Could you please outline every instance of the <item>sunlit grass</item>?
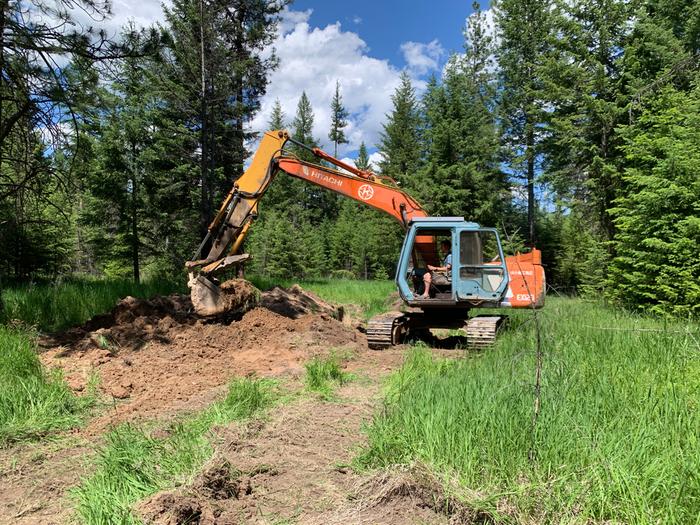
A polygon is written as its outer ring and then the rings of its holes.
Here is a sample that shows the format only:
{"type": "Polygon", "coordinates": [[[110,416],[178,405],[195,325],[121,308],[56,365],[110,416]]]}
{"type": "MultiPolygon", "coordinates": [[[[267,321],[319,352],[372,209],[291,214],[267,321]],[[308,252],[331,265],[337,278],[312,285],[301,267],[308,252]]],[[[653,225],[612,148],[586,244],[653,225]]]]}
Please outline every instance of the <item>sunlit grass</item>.
{"type": "Polygon", "coordinates": [[[27,333],[0,325],[0,446],[13,441],[41,437],[55,430],[69,428],[80,423],[87,409],[94,401],[94,396],[87,395],[80,398],[76,397],[57,372],[47,372],[42,366],[36,353],[33,340],[27,333]]]}
{"type": "Polygon", "coordinates": [[[186,293],[187,289],[185,281],[159,280],[155,279],[137,284],[127,279],[110,280],[82,279],[75,278],[70,280],[53,284],[26,285],[3,289],[2,294],[5,309],[0,314],[0,322],[6,323],[17,319],[28,325],[34,326],[43,331],[55,331],[83,323],[95,315],[111,310],[119,300],[129,295],[144,298],[178,292],[186,293]]]}
{"type": "Polygon", "coordinates": [[[87,524],[132,524],[140,523],[133,513],[133,504],[157,491],[183,484],[196,473],[213,454],[214,449],[210,439],[210,431],[214,426],[261,415],[275,400],[275,383],[268,380],[244,378],[233,380],[230,384],[226,397],[203,412],[174,423],[164,433],[166,437],[157,437],[143,427],[126,424],[120,425],[106,435],[104,445],[99,453],[92,473],[72,492],[77,504],[77,512],[81,522],[87,524]]]}
{"type": "MultiPolygon", "coordinates": [[[[412,350],[403,369],[392,377],[386,404],[369,429],[369,444],[358,461],[363,466],[384,466],[421,460],[439,471],[456,477],[472,496],[469,504],[489,512],[496,519],[544,523],[700,523],[700,370],[700,326],[681,323],[666,323],[575,300],[551,300],[541,315],[544,358],[540,417],[533,433],[532,426],[535,369],[533,322],[505,332],[494,349],[460,359],[438,359],[422,346],[412,350]]],[[[521,312],[515,316],[525,320],[532,313],[521,312]]]]}
{"type": "Polygon", "coordinates": [[[304,365],[306,371],[305,382],[307,390],[320,394],[322,398],[328,399],[332,398],[334,390],[336,386],[341,386],[346,383],[351,379],[350,375],[342,370],[341,361],[339,357],[335,353],[324,357],[315,357],[304,365]]]}

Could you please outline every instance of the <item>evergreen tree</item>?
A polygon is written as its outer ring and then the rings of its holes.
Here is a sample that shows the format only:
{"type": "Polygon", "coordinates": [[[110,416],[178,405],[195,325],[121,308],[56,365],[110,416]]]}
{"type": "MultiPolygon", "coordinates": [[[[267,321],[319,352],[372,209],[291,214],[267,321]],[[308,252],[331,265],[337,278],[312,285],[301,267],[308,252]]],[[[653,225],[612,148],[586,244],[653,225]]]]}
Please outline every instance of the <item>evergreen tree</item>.
{"type": "Polygon", "coordinates": [[[191,155],[191,162],[198,164],[199,175],[193,186],[199,190],[199,212],[200,234],[204,234],[213,216],[215,205],[230,188],[231,182],[242,173],[244,161],[248,153],[243,145],[250,134],[244,128],[259,108],[261,96],[265,93],[268,73],[278,64],[275,54],[263,55],[263,50],[274,40],[279,14],[286,3],[275,0],[176,0],[165,11],[168,32],[171,43],[165,57],[165,74],[161,77],[169,108],[184,124],[189,133],[196,132],[197,143],[191,155]]]}
{"type": "Polygon", "coordinates": [[[505,159],[514,176],[525,179],[527,194],[528,240],[531,245],[536,241],[535,221],[536,203],[535,191],[536,177],[542,161],[542,144],[546,137],[546,115],[550,94],[547,89],[547,72],[552,54],[552,42],[556,34],[556,23],[557,13],[551,0],[535,0],[524,2],[520,0],[499,0],[495,5],[499,39],[498,58],[500,82],[500,116],[505,159]]]}
{"type": "Polygon", "coordinates": [[[355,165],[358,169],[363,170],[372,170],[371,165],[369,159],[369,157],[366,146],[364,140],[360,146],[358,152],[358,156],[355,161],[355,165]]]}
{"type": "Polygon", "coordinates": [[[424,115],[424,127],[423,134],[426,151],[425,165],[419,172],[422,185],[417,191],[422,201],[432,213],[440,215],[466,215],[469,219],[495,226],[503,219],[510,198],[506,179],[499,167],[499,146],[493,109],[494,97],[493,75],[489,62],[493,52],[483,14],[477,9],[470,19],[466,31],[465,55],[453,55],[447,64],[442,85],[435,80],[430,82],[423,99],[424,115]]]}
{"type": "MultiPolygon", "coordinates": [[[[295,181],[291,188],[296,188],[293,197],[300,209],[306,211],[306,217],[315,224],[337,215],[338,201],[338,196],[328,190],[306,182],[295,181]]],[[[292,138],[311,147],[318,147],[318,141],[313,137],[314,113],[307,94],[303,91],[298,103],[297,110],[292,125],[292,138]]],[[[304,148],[294,147],[295,154],[301,159],[313,163],[319,163],[318,157],[304,148]]]]}
{"type": "Polygon", "coordinates": [[[420,119],[419,109],[414,89],[407,72],[402,72],[401,77],[401,82],[392,97],[393,107],[392,112],[388,115],[381,134],[379,148],[384,159],[380,162],[380,170],[383,174],[391,177],[409,188],[416,187],[414,180],[421,162],[420,119]]]}
{"type": "Polygon", "coordinates": [[[286,119],[279,99],[275,99],[268,124],[268,130],[281,130],[287,128],[285,123],[286,119]]]}
{"type": "Polygon", "coordinates": [[[340,84],[337,80],[334,96],[331,105],[331,128],[328,136],[334,145],[334,156],[338,157],[338,145],[348,143],[344,130],[348,123],[347,121],[348,113],[343,104],[340,89],[340,84]]]}
{"type": "MultiPolygon", "coordinates": [[[[292,138],[299,142],[311,147],[318,147],[318,143],[313,136],[314,112],[308,97],[305,91],[303,91],[298,102],[296,113],[292,123],[292,138]]],[[[302,148],[296,148],[297,155],[302,159],[313,162],[317,159],[313,154],[302,148]]]]}
{"type": "Polygon", "coordinates": [[[700,90],[697,86],[688,94],[667,86],[635,123],[621,130],[625,143],[623,147],[628,163],[623,177],[625,188],[615,202],[615,207],[610,210],[615,222],[616,232],[614,242],[616,255],[611,266],[609,277],[609,294],[624,303],[654,312],[696,316],[700,311],[700,192],[700,90]]]}

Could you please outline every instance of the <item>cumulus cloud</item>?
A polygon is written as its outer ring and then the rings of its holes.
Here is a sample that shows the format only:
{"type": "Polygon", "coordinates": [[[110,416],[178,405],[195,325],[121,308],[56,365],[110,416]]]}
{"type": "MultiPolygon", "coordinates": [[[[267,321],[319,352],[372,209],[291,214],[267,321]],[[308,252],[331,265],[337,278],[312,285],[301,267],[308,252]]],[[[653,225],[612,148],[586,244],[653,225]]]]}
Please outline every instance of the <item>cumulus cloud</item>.
{"type": "Polygon", "coordinates": [[[440,59],[446,52],[437,39],[427,43],[422,43],[410,41],[403,43],[400,48],[409,69],[418,75],[423,75],[433,70],[438,69],[440,59]]]}
{"type": "Polygon", "coordinates": [[[322,27],[311,27],[309,23],[310,11],[288,11],[284,15],[278,37],[273,45],[280,62],[279,68],[270,75],[267,93],[262,101],[262,109],[252,123],[252,128],[257,131],[266,129],[270,113],[275,100],[279,99],[289,124],[294,116],[300,95],[305,91],[314,109],[314,136],[326,149],[330,149],[330,143],[327,137],[331,120],[330,105],[334,93],[336,80],[340,82],[344,105],[351,114],[345,131],[350,143],[339,147],[340,156],[357,150],[363,140],[370,149],[378,142],[382,124],[392,106],[391,95],[399,84],[400,70],[387,61],[369,56],[367,45],[357,33],[343,30],[339,22],[322,27]]]}
{"type": "MultiPolygon", "coordinates": [[[[384,158],[381,152],[377,151],[369,155],[369,163],[371,171],[379,171],[379,167],[380,163],[384,158]]],[[[345,163],[356,167],[355,159],[348,157],[344,157],[340,160],[345,163]]]]}
{"type": "MultiPolygon", "coordinates": [[[[294,115],[300,94],[305,90],[315,111],[314,136],[328,150],[331,146],[328,135],[331,120],[330,107],[336,80],[340,82],[344,105],[350,113],[345,131],[350,143],[339,147],[339,155],[355,154],[363,140],[371,152],[375,148],[386,116],[392,109],[391,96],[399,83],[400,70],[387,60],[370,56],[367,44],[356,32],[344,30],[339,21],[319,28],[310,25],[311,9],[300,11],[284,8],[275,43],[262,54],[269,56],[273,48],[279,60],[279,67],[270,74],[267,92],[261,102],[261,110],[250,124],[254,131],[265,131],[275,99],[279,98],[289,126],[294,115]]],[[[146,27],[164,20],[161,0],[113,0],[113,16],[101,21],[95,21],[79,10],[74,10],[73,15],[81,25],[102,28],[111,36],[116,36],[130,19],[138,26],[146,27]]],[[[438,40],[427,43],[407,42],[401,46],[416,89],[420,92],[426,84],[420,76],[435,68],[444,52],[438,40]]],[[[356,26],[362,22],[360,16],[354,15],[348,21],[356,26]]],[[[372,159],[376,164],[378,153],[372,153],[372,159]]]]}
{"type": "Polygon", "coordinates": [[[90,27],[104,30],[109,38],[118,37],[122,29],[129,21],[133,21],[136,27],[147,27],[157,22],[162,22],[164,18],[162,5],[170,6],[170,1],[161,2],[161,0],[112,0],[112,15],[96,18],[90,13],[78,7],[74,7],[71,11],[71,15],[77,24],[85,28],[90,27]]]}

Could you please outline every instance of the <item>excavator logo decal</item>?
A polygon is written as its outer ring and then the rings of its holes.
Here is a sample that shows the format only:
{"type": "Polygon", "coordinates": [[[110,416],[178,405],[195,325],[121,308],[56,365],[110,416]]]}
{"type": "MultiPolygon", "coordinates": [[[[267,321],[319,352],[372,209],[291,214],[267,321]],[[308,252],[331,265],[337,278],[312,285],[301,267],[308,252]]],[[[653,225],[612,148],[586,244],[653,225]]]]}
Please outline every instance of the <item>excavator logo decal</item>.
{"type": "Polygon", "coordinates": [[[368,184],[364,184],[358,188],[358,194],[359,198],[366,201],[372,198],[374,194],[374,190],[372,186],[368,184]]]}

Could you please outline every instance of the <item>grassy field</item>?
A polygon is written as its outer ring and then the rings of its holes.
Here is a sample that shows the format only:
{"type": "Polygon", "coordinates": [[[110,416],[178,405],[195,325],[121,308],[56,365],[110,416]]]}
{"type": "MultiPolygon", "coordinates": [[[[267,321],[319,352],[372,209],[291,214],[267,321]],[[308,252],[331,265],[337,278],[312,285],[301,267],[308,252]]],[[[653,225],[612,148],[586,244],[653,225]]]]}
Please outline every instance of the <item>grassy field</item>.
{"type": "MultiPolygon", "coordinates": [[[[465,354],[462,359],[437,359],[426,348],[414,347],[402,369],[390,381],[385,405],[369,429],[369,444],[358,460],[361,466],[382,467],[419,461],[460,482],[462,499],[500,521],[554,523],[700,523],[700,326],[652,320],[576,300],[552,299],[541,313],[543,359],[540,415],[533,430],[535,363],[533,322],[508,330],[493,350],[480,354],[465,354]]],[[[531,312],[521,312],[520,318],[526,321],[531,312]]]]}
{"type": "Polygon", "coordinates": [[[99,280],[84,278],[76,278],[64,282],[48,285],[26,285],[3,289],[2,294],[5,309],[0,313],[0,323],[17,320],[43,331],[53,332],[83,323],[95,315],[111,310],[119,300],[129,295],[137,297],[147,298],[156,295],[165,295],[176,292],[187,292],[186,283],[164,279],[147,281],[137,284],[128,279],[110,280],[99,280]]]}
{"type": "Polygon", "coordinates": [[[36,353],[34,341],[28,333],[0,325],[0,446],[18,440],[41,437],[52,431],[73,426],[81,421],[87,408],[94,402],[94,396],[88,395],[81,398],[76,397],[58,374],[45,372],[36,353]]]}
{"type": "MultiPolygon", "coordinates": [[[[700,523],[700,325],[635,316],[616,309],[574,299],[550,299],[540,314],[543,356],[541,405],[538,422],[533,428],[535,358],[532,312],[513,312],[514,321],[493,349],[483,353],[454,352],[454,357],[442,360],[420,345],[410,349],[405,365],[388,380],[385,403],[367,430],[369,442],[356,461],[360,468],[382,468],[397,464],[426,463],[450,484],[457,479],[457,498],[503,522],[570,523],[700,523]]],[[[84,523],[131,522],[130,505],[147,495],[190,477],[212,453],[208,436],[212,425],[249,417],[270,404],[273,395],[269,385],[247,380],[234,383],[226,400],[169,428],[165,438],[156,438],[146,429],[122,425],[108,434],[93,474],[74,492],[80,516],[84,523]]],[[[94,399],[74,396],[59,375],[44,371],[37,357],[31,329],[0,326],[0,444],[37,437],[79,424],[94,399]]],[[[76,282],[3,291],[7,307],[4,322],[14,318],[47,332],[75,324],[109,309],[124,295],[148,296],[182,290],[182,283],[156,282],[136,287],[126,281],[76,282]]],[[[333,280],[299,283],[329,302],[354,305],[366,318],[387,308],[393,282],[376,282],[333,280]]],[[[317,360],[307,364],[306,389],[326,394],[344,380],[334,363],[317,360]]],[[[273,283],[255,280],[259,288],[269,288],[273,283]]]]}
{"type": "Polygon", "coordinates": [[[202,466],[213,454],[213,448],[209,438],[213,426],[258,416],[276,400],[275,384],[268,380],[244,378],[233,380],[224,399],[202,412],[171,425],[165,433],[167,437],[156,437],[145,428],[126,424],[117,427],[106,435],[105,444],[99,452],[93,473],[73,491],[80,523],[101,525],[106,524],[136,524],[141,522],[132,514],[132,504],[158,491],[182,484],[199,471],[202,466]]]}

